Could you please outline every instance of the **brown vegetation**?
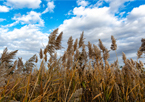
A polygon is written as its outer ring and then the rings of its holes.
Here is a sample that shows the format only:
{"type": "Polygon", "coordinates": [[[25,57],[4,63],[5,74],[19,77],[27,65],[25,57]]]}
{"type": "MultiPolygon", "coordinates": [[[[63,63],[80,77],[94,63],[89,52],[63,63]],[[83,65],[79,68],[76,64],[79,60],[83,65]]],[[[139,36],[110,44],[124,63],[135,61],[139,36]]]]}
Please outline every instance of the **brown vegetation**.
{"type": "Polygon", "coordinates": [[[99,38],[99,42],[98,46],[93,44],[93,46],[89,41],[87,46],[85,45],[83,36],[84,32],[83,31],[78,42],[77,38],[74,43],[72,37],[70,37],[67,43],[68,47],[63,56],[57,58],[56,50],[60,50],[62,48],[61,43],[63,31],[57,37],[58,29],[56,29],[50,34],[48,43],[45,49],[40,49],[39,56],[41,60],[41,64],[39,70],[37,70],[35,65],[38,61],[38,56],[34,55],[24,64],[23,63],[22,58],[18,58],[13,64],[12,60],[17,52],[17,50],[12,52],[8,52],[7,48],[5,48],[2,55],[0,59],[1,63],[0,64],[0,102],[61,102],[135,102],[145,102],[145,77],[144,66],[143,62],[138,60],[141,56],[145,50],[145,39],[142,39],[142,44],[137,53],[138,58],[136,62],[131,59],[127,59],[125,53],[123,53],[123,60],[125,65],[120,70],[118,63],[118,58],[113,64],[109,65],[108,59],[110,56],[108,52],[112,50],[116,52],[116,56],[117,58],[117,54],[116,50],[117,46],[115,38],[111,36],[112,41],[111,50],[106,49],[101,40],[99,38]],[[49,59],[47,59],[47,54],[51,55],[49,59]],[[88,47],[88,53],[86,50],[86,46],[88,47]],[[47,67],[45,66],[47,63],[47,67]]]}

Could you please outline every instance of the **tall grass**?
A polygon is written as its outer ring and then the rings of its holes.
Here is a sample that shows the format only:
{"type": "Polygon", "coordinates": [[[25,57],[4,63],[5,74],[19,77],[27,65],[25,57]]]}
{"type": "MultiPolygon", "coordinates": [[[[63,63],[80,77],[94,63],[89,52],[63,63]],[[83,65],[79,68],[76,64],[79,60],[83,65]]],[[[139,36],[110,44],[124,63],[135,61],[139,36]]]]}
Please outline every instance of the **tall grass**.
{"type": "Polygon", "coordinates": [[[76,39],[74,43],[72,37],[69,38],[67,44],[68,44],[68,48],[60,58],[57,58],[56,50],[60,50],[62,48],[61,43],[63,32],[61,32],[57,37],[58,29],[56,29],[49,35],[49,40],[47,45],[44,49],[40,49],[40,54],[41,63],[39,69],[37,70],[35,65],[38,61],[38,56],[34,55],[24,64],[23,63],[22,58],[19,58],[13,62],[12,62],[18,50],[10,52],[5,48],[2,55],[0,59],[1,63],[0,64],[0,102],[61,102],[145,102],[145,77],[144,66],[143,62],[138,60],[145,51],[145,39],[142,39],[142,44],[137,53],[138,58],[137,61],[130,60],[126,58],[124,51],[122,54],[122,58],[125,64],[120,71],[119,66],[118,57],[115,62],[110,65],[108,61],[110,51],[115,51],[117,58],[117,51],[116,53],[117,46],[115,38],[111,35],[112,42],[111,49],[109,50],[105,47],[100,38],[98,46],[90,43],[89,41],[87,45],[84,44],[84,32],[81,33],[80,40],[76,39]],[[50,55],[49,59],[47,59],[47,55],[50,55]],[[89,48],[87,53],[86,48],[89,48]]]}

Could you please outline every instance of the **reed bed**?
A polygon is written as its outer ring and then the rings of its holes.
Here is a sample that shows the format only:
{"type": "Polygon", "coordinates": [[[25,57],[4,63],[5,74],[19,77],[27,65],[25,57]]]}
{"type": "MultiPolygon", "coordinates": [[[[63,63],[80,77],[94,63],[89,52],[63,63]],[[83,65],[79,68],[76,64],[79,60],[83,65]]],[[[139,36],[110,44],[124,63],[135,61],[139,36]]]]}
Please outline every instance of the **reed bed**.
{"type": "Polygon", "coordinates": [[[43,49],[40,49],[39,56],[34,55],[25,63],[23,63],[22,58],[19,58],[13,62],[12,60],[15,56],[18,50],[10,52],[9,53],[7,48],[4,49],[0,59],[0,102],[145,102],[145,78],[144,65],[142,61],[138,60],[145,51],[145,39],[141,39],[142,44],[137,53],[137,62],[131,59],[127,59],[124,51],[122,54],[122,58],[124,62],[124,66],[120,70],[118,59],[113,63],[109,65],[108,58],[110,57],[109,52],[114,50],[117,58],[117,51],[116,53],[117,46],[115,38],[111,35],[112,44],[109,50],[105,47],[100,38],[98,46],[89,42],[86,46],[84,43],[84,32],[82,32],[79,40],[77,39],[74,41],[72,37],[69,38],[67,44],[69,45],[63,55],[58,58],[57,55],[56,50],[59,50],[63,48],[61,44],[63,32],[58,35],[58,29],[56,29],[50,34],[47,46],[43,49]],[[36,68],[36,62],[37,64],[39,59],[41,62],[39,69],[36,68]],[[88,47],[88,53],[86,50],[88,47]],[[47,56],[51,56],[48,58],[47,56]]]}

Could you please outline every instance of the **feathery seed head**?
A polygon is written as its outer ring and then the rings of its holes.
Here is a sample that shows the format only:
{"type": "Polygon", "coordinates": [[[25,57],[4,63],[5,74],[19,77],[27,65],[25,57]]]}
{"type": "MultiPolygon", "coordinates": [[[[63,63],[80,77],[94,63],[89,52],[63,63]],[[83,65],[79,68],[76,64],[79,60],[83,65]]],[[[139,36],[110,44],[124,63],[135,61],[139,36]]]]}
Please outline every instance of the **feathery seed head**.
{"type": "Polygon", "coordinates": [[[116,50],[117,48],[116,40],[113,35],[112,37],[111,35],[112,45],[111,43],[111,48],[112,50],[116,50]]]}
{"type": "Polygon", "coordinates": [[[124,52],[121,53],[123,54],[122,58],[124,62],[125,64],[126,62],[126,56],[124,52]]]}
{"type": "Polygon", "coordinates": [[[141,42],[142,42],[141,48],[140,51],[145,51],[145,39],[142,38],[141,42]]]}
{"type": "Polygon", "coordinates": [[[74,52],[76,50],[78,42],[78,39],[76,39],[74,45],[74,52]]]}
{"type": "Polygon", "coordinates": [[[40,54],[39,52],[40,58],[41,60],[43,57],[43,53],[41,48],[40,50],[40,54]]]}
{"type": "Polygon", "coordinates": [[[104,53],[106,49],[103,44],[101,40],[99,38],[99,44],[98,44],[100,48],[103,52],[104,53]]]}
{"type": "Polygon", "coordinates": [[[55,46],[56,48],[54,49],[58,50],[62,48],[61,44],[63,32],[62,31],[56,39],[55,46]]]}
{"type": "Polygon", "coordinates": [[[83,45],[84,41],[83,35],[84,37],[84,31],[83,31],[80,37],[79,44],[79,48],[83,45]]]}

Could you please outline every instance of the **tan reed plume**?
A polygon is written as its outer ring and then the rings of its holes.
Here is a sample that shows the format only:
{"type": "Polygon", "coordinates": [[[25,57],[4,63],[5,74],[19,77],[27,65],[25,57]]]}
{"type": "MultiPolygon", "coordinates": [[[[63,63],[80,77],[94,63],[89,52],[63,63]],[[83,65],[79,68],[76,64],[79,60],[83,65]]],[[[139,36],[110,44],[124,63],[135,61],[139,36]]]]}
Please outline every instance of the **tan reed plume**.
{"type": "Polygon", "coordinates": [[[61,44],[63,32],[61,32],[56,39],[55,46],[56,51],[57,50],[62,48],[61,44]]]}
{"type": "Polygon", "coordinates": [[[117,48],[116,40],[113,35],[111,37],[112,43],[110,48],[113,50],[116,50],[117,48]]]}
{"type": "Polygon", "coordinates": [[[47,54],[46,53],[44,58],[46,63],[47,61],[47,54]]]}
{"type": "Polygon", "coordinates": [[[123,54],[122,58],[125,64],[126,64],[126,56],[124,52],[121,53],[123,54]]]}
{"type": "Polygon", "coordinates": [[[105,49],[104,53],[103,54],[103,59],[106,60],[110,57],[110,55],[108,49],[105,49]]]}
{"type": "Polygon", "coordinates": [[[98,45],[103,52],[104,53],[106,49],[103,44],[101,40],[99,38],[99,44],[98,45]]]}
{"type": "Polygon", "coordinates": [[[79,48],[83,45],[84,41],[83,35],[84,37],[84,31],[83,31],[80,37],[79,44],[79,48]]]}
{"type": "Polygon", "coordinates": [[[44,58],[43,57],[43,53],[41,48],[39,54],[40,55],[40,59],[44,58]]]}
{"type": "Polygon", "coordinates": [[[143,37],[141,41],[142,42],[140,51],[145,51],[145,39],[143,37]]]}
{"type": "Polygon", "coordinates": [[[101,52],[99,48],[94,44],[93,44],[95,56],[96,60],[98,60],[98,62],[101,58],[101,52]]]}
{"type": "Polygon", "coordinates": [[[72,53],[72,49],[73,43],[72,35],[68,40],[67,44],[68,44],[67,52],[70,54],[72,53]]]}
{"type": "Polygon", "coordinates": [[[62,57],[62,62],[65,63],[66,61],[67,56],[67,52],[65,51],[62,57]]]}
{"type": "Polygon", "coordinates": [[[91,59],[93,54],[92,43],[91,45],[90,41],[88,41],[88,45],[89,53],[89,58],[91,59]]]}
{"type": "Polygon", "coordinates": [[[55,44],[56,35],[58,32],[58,28],[54,30],[49,36],[49,40],[48,44],[55,44]]]}
{"type": "Polygon", "coordinates": [[[76,39],[74,45],[74,51],[76,51],[78,42],[78,39],[76,39]]]}
{"type": "Polygon", "coordinates": [[[16,54],[18,50],[13,51],[8,53],[7,50],[8,52],[7,48],[5,48],[2,55],[1,56],[1,61],[2,63],[6,61],[7,63],[12,62],[12,60],[16,54]]]}
{"type": "Polygon", "coordinates": [[[36,56],[35,64],[36,63],[38,62],[38,57],[36,56]]]}

